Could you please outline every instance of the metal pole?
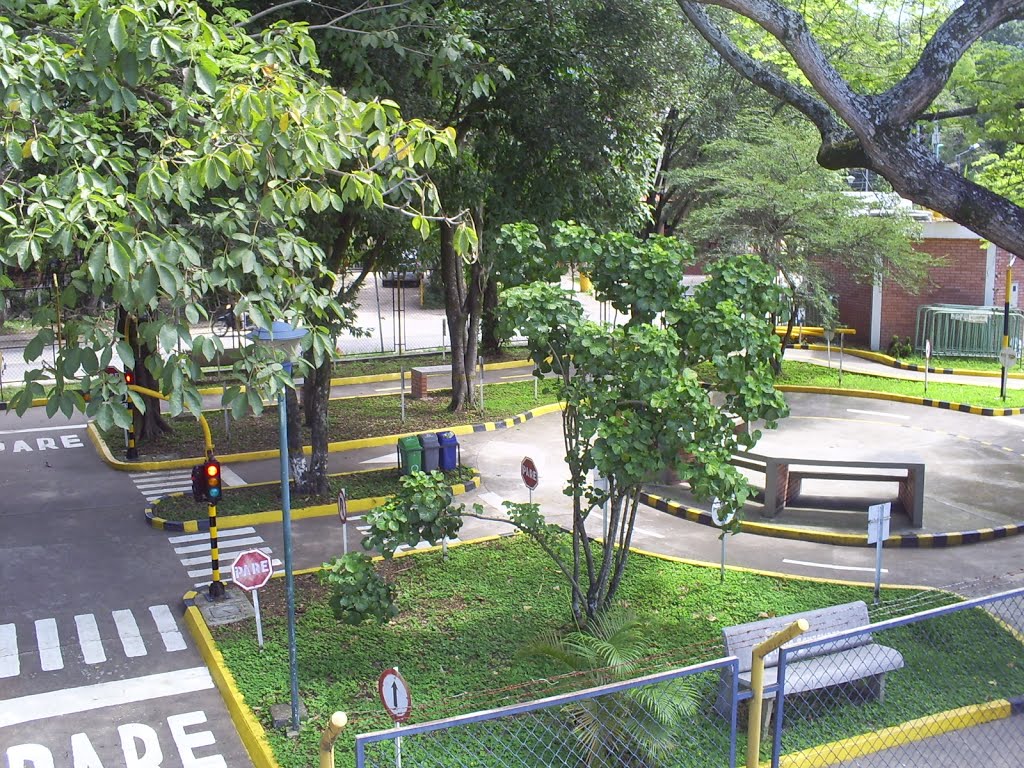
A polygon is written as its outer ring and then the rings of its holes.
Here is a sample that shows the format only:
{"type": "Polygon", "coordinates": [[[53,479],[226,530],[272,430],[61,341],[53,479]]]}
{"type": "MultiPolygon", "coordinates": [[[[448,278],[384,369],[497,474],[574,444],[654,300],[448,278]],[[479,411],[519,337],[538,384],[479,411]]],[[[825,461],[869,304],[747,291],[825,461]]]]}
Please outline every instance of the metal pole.
{"type": "Polygon", "coordinates": [[[299,709],[294,585],[292,555],[291,518],[289,472],[287,411],[285,394],[283,390],[279,395],[278,401],[280,432],[280,464],[283,532],[284,562],[286,584],[291,707],[291,726],[294,731],[299,731],[299,709]]]}
{"type": "Polygon", "coordinates": [[[883,540],[881,534],[882,521],[879,519],[879,535],[876,544],[876,561],[875,574],[874,597],[874,605],[880,604],[880,588],[882,564],[882,554],[883,540]]]}
{"type": "MultiPolygon", "coordinates": [[[[1005,287],[1003,328],[1002,349],[1009,349],[1009,320],[1010,298],[1012,287],[1012,264],[1015,257],[1011,257],[1007,265],[1005,287]]],[[[1006,395],[1008,372],[1008,367],[1005,361],[1001,359],[1001,381],[1000,392],[1001,398],[1005,401],[1006,395]]]]}
{"type": "Polygon", "coordinates": [[[843,362],[844,342],[845,334],[841,333],[840,336],[840,346],[839,369],[839,386],[842,387],[843,362]]]}
{"type": "Polygon", "coordinates": [[[260,590],[254,588],[253,593],[253,601],[256,623],[258,646],[261,651],[263,650],[264,644],[261,612],[258,595],[260,590]]]}
{"type": "Polygon", "coordinates": [[[400,364],[400,394],[401,416],[401,421],[404,423],[406,417],[405,404],[405,389],[404,362],[400,364]]]}
{"type": "Polygon", "coordinates": [[[721,541],[721,558],[720,579],[720,583],[724,583],[725,577],[726,553],[726,541],[727,535],[723,530],[720,535],[721,541]]]}
{"type": "Polygon", "coordinates": [[[480,408],[481,414],[484,413],[484,370],[485,362],[483,357],[480,357],[479,361],[480,399],[480,408]]]}

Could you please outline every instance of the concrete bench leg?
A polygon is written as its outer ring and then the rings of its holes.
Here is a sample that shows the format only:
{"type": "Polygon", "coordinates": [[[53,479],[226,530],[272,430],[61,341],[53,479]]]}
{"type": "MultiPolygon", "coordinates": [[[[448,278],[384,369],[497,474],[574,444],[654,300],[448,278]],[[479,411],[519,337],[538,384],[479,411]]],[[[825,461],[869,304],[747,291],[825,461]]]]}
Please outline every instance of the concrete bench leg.
{"type": "Polygon", "coordinates": [[[886,673],[881,673],[868,679],[868,685],[871,696],[881,704],[885,702],[885,687],[886,673]]]}

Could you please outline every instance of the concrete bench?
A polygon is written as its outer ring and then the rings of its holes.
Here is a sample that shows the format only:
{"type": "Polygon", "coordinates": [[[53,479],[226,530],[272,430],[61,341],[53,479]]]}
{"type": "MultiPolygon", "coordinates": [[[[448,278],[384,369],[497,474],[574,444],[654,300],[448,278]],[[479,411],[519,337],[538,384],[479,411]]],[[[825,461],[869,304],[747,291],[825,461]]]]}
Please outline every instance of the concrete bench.
{"type": "Polygon", "coordinates": [[[442,365],[415,367],[411,369],[411,397],[418,399],[425,397],[428,393],[429,389],[428,384],[428,377],[431,375],[445,373],[451,374],[452,367],[450,364],[442,365]]]}
{"type": "Polygon", "coordinates": [[[898,484],[897,500],[909,518],[912,528],[923,527],[923,515],[925,464],[915,459],[880,461],[806,459],[786,457],[772,457],[747,452],[734,456],[732,463],[737,466],[762,472],[766,475],[762,517],[774,518],[784,509],[795,502],[802,492],[804,480],[817,480],[851,482],[889,482],[898,484]]]}
{"type": "MultiPolygon", "coordinates": [[[[867,697],[884,702],[886,674],[904,667],[904,659],[897,650],[874,642],[869,631],[847,636],[792,653],[787,658],[785,692],[786,696],[866,681],[867,697]]],[[[800,618],[806,619],[810,626],[808,631],[785,645],[789,647],[870,625],[866,604],[862,600],[849,603],[723,628],[723,638],[726,654],[739,658],[739,690],[750,690],[753,648],[800,618]]],[[[769,689],[777,684],[779,651],[775,651],[765,657],[762,734],[767,733],[774,708],[776,692],[769,689]]],[[[726,717],[730,712],[732,689],[729,670],[724,670],[720,682],[716,709],[726,717]]]]}

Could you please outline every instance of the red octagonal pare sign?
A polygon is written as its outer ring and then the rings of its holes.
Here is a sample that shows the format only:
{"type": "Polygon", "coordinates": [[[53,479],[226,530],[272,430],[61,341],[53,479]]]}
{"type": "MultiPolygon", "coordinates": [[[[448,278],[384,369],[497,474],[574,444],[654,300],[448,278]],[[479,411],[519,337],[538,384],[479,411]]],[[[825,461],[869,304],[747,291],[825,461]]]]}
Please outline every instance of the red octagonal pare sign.
{"type": "Polygon", "coordinates": [[[249,591],[263,587],[269,580],[273,573],[273,564],[270,555],[256,549],[245,551],[238,555],[232,566],[232,580],[241,588],[249,591]]]}

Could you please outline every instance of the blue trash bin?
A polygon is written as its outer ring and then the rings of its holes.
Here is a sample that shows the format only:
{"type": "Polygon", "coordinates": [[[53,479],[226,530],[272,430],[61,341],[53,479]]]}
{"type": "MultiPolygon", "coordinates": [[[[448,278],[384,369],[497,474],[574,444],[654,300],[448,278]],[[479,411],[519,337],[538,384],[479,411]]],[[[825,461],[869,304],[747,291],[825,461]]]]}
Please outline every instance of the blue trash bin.
{"type": "Polygon", "coordinates": [[[459,444],[456,435],[450,431],[437,433],[437,437],[439,445],[439,468],[443,471],[448,471],[456,469],[460,465],[459,444]]]}

